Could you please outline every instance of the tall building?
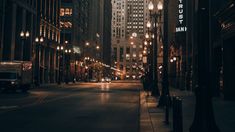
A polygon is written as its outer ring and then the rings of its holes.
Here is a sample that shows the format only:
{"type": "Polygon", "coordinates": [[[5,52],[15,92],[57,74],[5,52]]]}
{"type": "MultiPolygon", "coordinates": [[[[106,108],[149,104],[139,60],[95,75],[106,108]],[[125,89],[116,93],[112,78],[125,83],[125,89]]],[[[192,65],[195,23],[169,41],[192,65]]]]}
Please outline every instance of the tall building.
{"type": "Polygon", "coordinates": [[[32,58],[32,51],[34,38],[35,30],[35,23],[36,9],[35,11],[36,5],[36,1],[32,0],[25,1],[23,0],[4,0],[0,2],[0,60],[8,61],[11,60],[31,60],[32,58]],[[25,36],[26,34],[27,32],[27,36],[25,36]]]}
{"type": "Polygon", "coordinates": [[[15,60],[24,61],[32,61],[33,65],[33,71],[34,82],[38,84],[43,83],[51,83],[56,82],[58,74],[58,60],[57,55],[56,46],[60,44],[59,14],[60,1],[54,0],[26,0],[4,0],[0,2],[0,22],[1,20],[0,29],[0,60],[5,61],[11,61],[15,60]]]}
{"type": "Polygon", "coordinates": [[[110,37],[111,23],[111,8],[112,10],[111,0],[90,0],[89,9],[89,20],[88,37],[86,41],[88,41],[89,42],[91,47],[93,47],[93,56],[97,59],[101,61],[105,61],[105,63],[109,63],[109,60],[111,59],[107,59],[110,55],[111,35],[110,37]],[[95,46],[100,46],[99,51],[96,50],[95,46]]]}
{"type": "Polygon", "coordinates": [[[3,31],[4,27],[3,29],[4,25],[4,21],[5,9],[5,0],[2,0],[0,3],[0,60],[2,60],[2,54],[3,40],[3,31]]]}
{"type": "Polygon", "coordinates": [[[73,12],[77,11],[78,13],[78,2],[75,0],[76,1],[70,0],[61,0],[60,15],[60,19],[61,37],[61,43],[63,43],[66,48],[72,48],[72,44],[73,45],[78,43],[78,33],[76,33],[78,30],[78,21],[77,23],[78,18],[78,14],[73,12]]]}
{"type": "Polygon", "coordinates": [[[128,0],[126,4],[127,4],[127,28],[126,32],[127,36],[131,36],[133,32],[137,33],[138,36],[143,37],[145,33],[145,29],[147,28],[144,28],[146,24],[145,25],[147,18],[146,20],[147,16],[146,13],[149,13],[147,12],[146,11],[146,6],[148,3],[147,4],[145,0],[138,0],[140,1],[132,0],[128,0]]]}
{"type": "MultiPolygon", "coordinates": [[[[112,12],[112,7],[111,0],[103,0],[104,4],[102,12],[104,13],[102,13],[103,19],[102,17],[103,22],[102,33],[101,35],[103,36],[102,43],[103,44],[102,47],[103,48],[102,59],[104,64],[111,65],[111,28],[112,12]]],[[[104,68],[104,76],[109,76],[110,74],[110,70],[109,70],[110,68],[108,67],[107,66],[105,70],[104,68]]]]}
{"type": "Polygon", "coordinates": [[[74,69],[78,69],[78,65],[76,65],[76,61],[80,59],[81,51],[80,36],[80,27],[79,23],[80,19],[80,5],[78,0],[61,0],[60,15],[60,24],[61,34],[60,32],[61,40],[62,45],[63,43],[64,48],[64,52],[62,61],[63,61],[61,65],[63,69],[61,73],[63,77],[61,79],[62,82],[63,80],[67,83],[73,80],[74,81],[78,78],[78,74],[76,70],[74,69]]]}
{"type": "Polygon", "coordinates": [[[122,79],[127,78],[131,78],[133,79],[138,78],[140,69],[142,68],[142,52],[144,35],[146,31],[146,24],[148,20],[149,15],[147,11],[148,0],[137,0],[139,1],[133,0],[112,0],[112,56],[112,66],[116,68],[117,70],[118,71],[113,71],[113,75],[121,77],[122,79]]]}
{"type": "Polygon", "coordinates": [[[60,34],[60,13],[59,15],[60,7],[60,0],[37,0],[36,7],[36,19],[36,24],[35,22],[36,30],[36,34],[34,35],[35,51],[34,50],[32,51],[36,53],[35,58],[33,61],[35,64],[35,72],[34,76],[36,83],[54,83],[58,81],[59,75],[59,54],[57,50],[57,46],[61,45],[60,34]]]}
{"type": "Polygon", "coordinates": [[[75,13],[78,12],[78,19],[77,19],[79,26],[78,24],[79,31],[78,29],[79,37],[79,43],[81,48],[84,48],[85,41],[87,40],[89,33],[88,35],[89,31],[88,33],[89,25],[89,10],[90,0],[77,0],[78,2],[78,11],[73,12],[75,13]]]}
{"type": "MultiPolygon", "coordinates": [[[[83,40],[85,46],[84,47],[84,56],[88,56],[108,65],[110,65],[111,49],[111,32],[110,34],[111,28],[111,8],[112,10],[111,0],[89,0],[89,12],[88,14],[89,18],[88,29],[88,33],[87,37],[83,40]],[[85,44],[89,42],[89,46],[85,44]]],[[[104,69],[101,74],[103,74],[100,76],[107,76],[108,74],[108,70],[104,69]]]]}

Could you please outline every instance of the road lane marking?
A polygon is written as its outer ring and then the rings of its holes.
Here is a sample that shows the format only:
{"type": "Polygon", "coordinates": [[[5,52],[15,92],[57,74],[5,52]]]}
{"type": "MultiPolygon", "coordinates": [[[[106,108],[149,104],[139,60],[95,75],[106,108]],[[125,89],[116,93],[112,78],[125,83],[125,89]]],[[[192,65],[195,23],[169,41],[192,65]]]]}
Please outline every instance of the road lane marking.
{"type": "Polygon", "coordinates": [[[12,109],[17,108],[20,106],[12,105],[14,106],[0,106],[0,110],[12,109]]]}

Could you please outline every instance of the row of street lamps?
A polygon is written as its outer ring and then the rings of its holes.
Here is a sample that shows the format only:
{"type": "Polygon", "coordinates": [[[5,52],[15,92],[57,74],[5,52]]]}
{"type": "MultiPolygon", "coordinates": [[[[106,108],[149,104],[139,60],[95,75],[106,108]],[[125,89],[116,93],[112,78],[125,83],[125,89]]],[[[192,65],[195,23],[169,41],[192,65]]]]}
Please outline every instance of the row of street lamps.
{"type": "MultiPolygon", "coordinates": [[[[152,58],[152,60],[148,59],[151,64],[150,64],[148,72],[151,72],[147,75],[151,77],[149,77],[152,81],[150,87],[152,96],[160,96],[158,104],[158,107],[161,107],[166,106],[165,121],[167,125],[169,122],[169,108],[167,100],[171,97],[169,96],[168,79],[168,37],[167,39],[168,31],[167,23],[168,11],[168,2],[169,1],[165,0],[163,5],[161,1],[158,1],[157,7],[157,11],[154,11],[154,4],[150,0],[148,7],[150,14],[150,20],[151,21],[147,22],[148,33],[146,33],[145,37],[149,42],[149,39],[152,43],[153,44],[149,45],[150,50],[150,54],[148,54],[148,58],[152,58]],[[162,68],[163,70],[162,74],[163,74],[162,88],[161,95],[158,86],[158,74],[157,70],[158,64],[158,38],[163,40],[163,64],[162,68]],[[164,23],[163,27],[164,29],[164,33],[163,38],[160,38],[158,34],[158,30],[162,31],[161,30],[161,25],[158,23],[161,23],[162,11],[164,7],[164,23]],[[150,31],[149,33],[149,30],[152,26],[152,32],[150,31]]],[[[144,50],[146,53],[145,49],[144,50]]]]}
{"type": "Polygon", "coordinates": [[[153,96],[159,96],[160,94],[158,86],[158,74],[157,70],[158,56],[158,33],[158,28],[161,28],[159,24],[158,23],[160,17],[161,19],[161,12],[163,9],[163,5],[161,1],[158,2],[157,8],[158,12],[156,11],[154,11],[154,4],[150,0],[148,7],[148,8],[150,12],[150,20],[152,21],[148,21],[147,24],[148,31],[145,36],[146,40],[143,48],[148,47],[151,49],[149,50],[144,49],[144,53],[147,53],[148,61],[148,63],[151,63],[148,66],[148,76],[152,81],[150,86],[151,88],[151,92],[153,96]],[[150,32],[150,28],[152,27],[152,29],[150,32]],[[151,58],[152,58],[152,60],[148,59],[151,58]],[[149,41],[149,46],[148,44],[149,41]]]}
{"type": "MultiPolygon", "coordinates": [[[[58,60],[58,66],[59,66],[57,82],[59,84],[61,84],[62,79],[63,75],[63,70],[64,66],[66,67],[66,78],[65,82],[68,83],[69,72],[70,64],[70,56],[73,51],[70,49],[66,49],[65,50],[64,45],[58,45],[56,48],[58,60]],[[64,65],[64,61],[66,64],[67,65],[64,65]]],[[[34,78],[37,84],[39,85],[42,80],[41,79],[40,61],[41,59],[41,50],[42,46],[45,41],[43,36],[38,36],[40,37],[36,37],[34,40],[35,45],[33,45],[32,57],[31,59],[35,65],[35,69],[34,67],[35,73],[34,78]],[[34,53],[36,50],[36,54],[34,53]]],[[[21,51],[21,57],[23,57],[23,49],[25,41],[30,37],[30,32],[28,31],[21,31],[20,34],[19,34],[22,40],[21,51]]],[[[96,36],[96,40],[94,48],[96,50],[95,52],[95,56],[96,60],[100,60],[100,50],[101,48],[98,42],[100,37],[100,36],[97,32],[96,36]]],[[[86,42],[84,48],[87,49],[91,49],[91,46],[89,42],[86,42]]],[[[77,69],[76,66],[76,61],[74,61],[75,71],[75,73],[77,69]]],[[[68,41],[64,41],[64,44],[68,45],[68,41]]],[[[75,80],[76,79],[73,79],[73,83],[75,80]]],[[[83,52],[86,53],[88,52],[83,52]]],[[[85,54],[84,55],[85,57],[85,54]]]]}

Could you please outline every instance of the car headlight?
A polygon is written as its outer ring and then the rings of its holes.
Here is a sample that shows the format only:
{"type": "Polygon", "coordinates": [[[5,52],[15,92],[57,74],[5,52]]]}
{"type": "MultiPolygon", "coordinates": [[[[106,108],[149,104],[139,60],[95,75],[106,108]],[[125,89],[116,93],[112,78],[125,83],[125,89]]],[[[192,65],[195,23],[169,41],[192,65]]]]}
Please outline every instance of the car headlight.
{"type": "Polygon", "coordinates": [[[12,86],[13,85],[17,84],[17,82],[13,81],[11,81],[12,86]]]}

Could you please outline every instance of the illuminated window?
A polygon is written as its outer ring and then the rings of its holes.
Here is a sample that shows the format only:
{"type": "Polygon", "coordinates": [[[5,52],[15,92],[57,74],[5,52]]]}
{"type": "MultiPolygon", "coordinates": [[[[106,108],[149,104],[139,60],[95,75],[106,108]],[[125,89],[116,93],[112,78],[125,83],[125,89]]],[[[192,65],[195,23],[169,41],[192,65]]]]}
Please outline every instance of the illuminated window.
{"type": "Polygon", "coordinates": [[[72,9],[70,9],[70,15],[72,15],[72,9]]]}
{"type": "Polygon", "coordinates": [[[60,25],[60,27],[63,28],[72,28],[72,23],[68,21],[62,22],[61,20],[60,25]]]}
{"type": "Polygon", "coordinates": [[[64,16],[65,14],[64,8],[61,8],[60,11],[60,16],[64,16]]]}
{"type": "Polygon", "coordinates": [[[126,61],[129,61],[130,59],[130,54],[126,54],[126,61]]]}
{"type": "Polygon", "coordinates": [[[136,53],[133,53],[133,57],[135,58],[136,57],[136,53]]]}
{"type": "Polygon", "coordinates": [[[65,8],[65,10],[64,14],[67,15],[72,15],[72,9],[70,8],[65,8]]]}

